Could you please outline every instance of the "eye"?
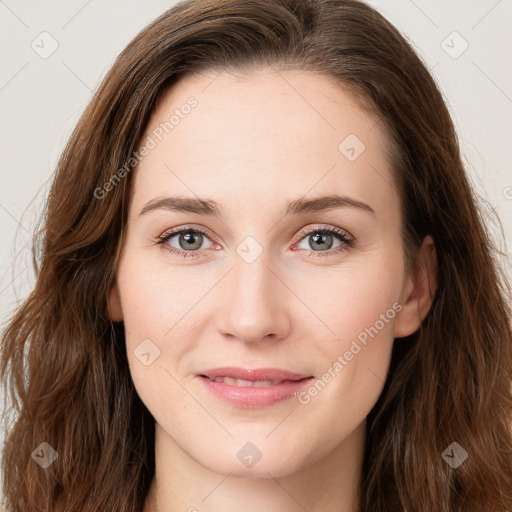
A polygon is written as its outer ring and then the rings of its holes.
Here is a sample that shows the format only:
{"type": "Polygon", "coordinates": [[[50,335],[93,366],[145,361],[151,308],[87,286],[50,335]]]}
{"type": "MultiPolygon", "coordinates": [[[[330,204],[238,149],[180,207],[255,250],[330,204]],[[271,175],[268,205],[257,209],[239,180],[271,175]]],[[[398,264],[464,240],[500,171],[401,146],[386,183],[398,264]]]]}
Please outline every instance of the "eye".
{"type": "Polygon", "coordinates": [[[337,254],[353,246],[354,242],[354,238],[346,232],[338,228],[331,226],[322,226],[306,231],[302,237],[300,243],[305,243],[307,247],[301,247],[297,245],[298,248],[305,249],[314,253],[316,252],[320,254],[313,254],[312,257],[317,257],[332,256],[333,254],[337,254]],[[336,241],[340,242],[333,249],[333,243],[336,241]],[[306,241],[309,236],[310,240],[308,244],[306,241]]]}
{"type": "Polygon", "coordinates": [[[162,246],[167,251],[182,257],[192,257],[192,258],[200,256],[199,251],[202,247],[205,239],[209,240],[209,238],[204,231],[189,227],[183,227],[178,229],[169,231],[157,239],[155,243],[162,246]],[[175,238],[177,239],[174,243],[178,245],[178,248],[169,243],[175,238]]]}

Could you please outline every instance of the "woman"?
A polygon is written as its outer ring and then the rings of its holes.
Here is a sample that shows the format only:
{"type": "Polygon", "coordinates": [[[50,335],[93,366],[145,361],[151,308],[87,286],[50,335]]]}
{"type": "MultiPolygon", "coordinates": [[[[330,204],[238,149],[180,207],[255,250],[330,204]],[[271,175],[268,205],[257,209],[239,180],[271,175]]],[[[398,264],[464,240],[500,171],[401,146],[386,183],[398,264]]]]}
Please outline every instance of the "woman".
{"type": "Polygon", "coordinates": [[[362,2],[351,0],[193,0],[174,6],[141,32],[120,55],[84,113],[60,159],[36,247],[40,255],[36,288],[11,320],[3,338],[1,376],[19,414],[3,447],[5,510],[92,511],[258,510],[401,511],[504,511],[512,509],[512,342],[508,284],[498,264],[462,165],[454,127],[436,84],[408,43],[380,14],[362,2]]]}

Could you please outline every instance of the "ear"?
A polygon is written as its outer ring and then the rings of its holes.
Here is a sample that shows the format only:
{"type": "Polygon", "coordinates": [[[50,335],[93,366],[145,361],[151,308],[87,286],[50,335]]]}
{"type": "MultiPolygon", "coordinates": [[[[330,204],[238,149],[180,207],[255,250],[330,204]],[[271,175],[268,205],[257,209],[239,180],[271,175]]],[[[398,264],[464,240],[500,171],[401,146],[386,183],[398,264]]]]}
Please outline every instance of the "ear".
{"type": "Polygon", "coordinates": [[[116,282],[110,290],[107,301],[108,313],[110,319],[115,322],[120,322],[123,320],[123,316],[120,298],[118,287],[116,282]]]}
{"type": "Polygon", "coordinates": [[[423,320],[426,316],[431,306],[438,282],[438,275],[437,256],[433,238],[427,234],[419,250],[416,264],[407,277],[404,286],[401,299],[402,308],[396,317],[394,336],[397,338],[408,336],[418,330],[423,320]]]}

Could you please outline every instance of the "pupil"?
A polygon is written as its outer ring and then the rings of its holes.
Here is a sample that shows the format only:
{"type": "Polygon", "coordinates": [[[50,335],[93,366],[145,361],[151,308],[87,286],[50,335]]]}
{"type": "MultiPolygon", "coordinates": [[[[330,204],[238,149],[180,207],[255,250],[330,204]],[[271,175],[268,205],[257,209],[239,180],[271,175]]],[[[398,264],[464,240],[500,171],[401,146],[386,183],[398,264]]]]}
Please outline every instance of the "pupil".
{"type": "MultiPolygon", "coordinates": [[[[199,234],[195,234],[188,232],[190,233],[187,233],[183,234],[181,238],[185,240],[187,244],[194,243],[193,238],[199,236],[199,234]]],[[[192,247],[192,248],[196,248],[200,247],[201,243],[199,243],[198,247],[192,247]]],[[[189,244],[189,249],[191,248],[190,245],[189,244]]],[[[197,245],[197,240],[196,243],[197,245]]]]}
{"type": "MultiPolygon", "coordinates": [[[[331,235],[321,233],[317,233],[312,236],[314,244],[318,243],[325,244],[326,242],[327,237],[331,237],[331,235]],[[318,241],[321,240],[321,242],[318,241]]],[[[332,240],[331,239],[331,243],[326,245],[328,246],[326,247],[320,247],[323,249],[329,249],[332,244],[332,240]]],[[[314,249],[313,245],[312,248],[314,249]]]]}

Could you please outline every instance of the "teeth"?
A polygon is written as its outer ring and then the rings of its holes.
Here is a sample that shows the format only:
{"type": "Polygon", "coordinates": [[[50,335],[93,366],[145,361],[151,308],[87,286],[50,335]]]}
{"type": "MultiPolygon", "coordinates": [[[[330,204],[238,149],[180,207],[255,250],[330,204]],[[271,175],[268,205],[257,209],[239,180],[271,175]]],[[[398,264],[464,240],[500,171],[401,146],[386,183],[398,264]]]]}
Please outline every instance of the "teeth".
{"type": "Polygon", "coordinates": [[[222,382],[226,384],[235,386],[244,387],[267,387],[281,383],[282,381],[273,381],[269,380],[261,381],[252,381],[241,379],[237,379],[229,377],[219,377],[211,378],[207,377],[211,380],[217,382],[222,382]]]}
{"type": "Polygon", "coordinates": [[[254,387],[265,387],[270,386],[276,384],[272,381],[256,381],[251,383],[251,385],[254,387]]]}

